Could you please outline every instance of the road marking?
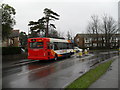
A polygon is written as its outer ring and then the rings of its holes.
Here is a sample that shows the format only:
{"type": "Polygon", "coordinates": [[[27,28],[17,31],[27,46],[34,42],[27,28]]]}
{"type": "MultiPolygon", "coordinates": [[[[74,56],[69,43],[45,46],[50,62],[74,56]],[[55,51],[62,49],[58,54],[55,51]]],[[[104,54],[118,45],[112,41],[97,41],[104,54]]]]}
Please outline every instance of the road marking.
{"type": "Polygon", "coordinates": [[[19,77],[19,75],[23,75],[31,72],[43,69],[51,65],[49,65],[39,68],[28,71],[23,73],[17,74],[19,77]]]}
{"type": "Polygon", "coordinates": [[[33,62],[37,62],[35,61],[27,61],[29,62],[24,62],[12,65],[10,66],[18,66],[31,63],[33,62]]]}

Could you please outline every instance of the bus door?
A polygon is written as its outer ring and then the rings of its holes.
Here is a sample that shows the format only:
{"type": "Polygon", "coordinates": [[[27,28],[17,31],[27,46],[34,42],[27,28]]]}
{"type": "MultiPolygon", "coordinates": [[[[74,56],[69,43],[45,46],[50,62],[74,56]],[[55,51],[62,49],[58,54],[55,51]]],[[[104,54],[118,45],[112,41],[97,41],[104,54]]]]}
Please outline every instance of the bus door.
{"type": "Polygon", "coordinates": [[[53,47],[53,43],[49,43],[48,41],[47,46],[47,50],[48,48],[47,54],[48,52],[48,57],[49,59],[53,58],[52,51],[50,50],[53,50],[54,46],[53,47]]]}

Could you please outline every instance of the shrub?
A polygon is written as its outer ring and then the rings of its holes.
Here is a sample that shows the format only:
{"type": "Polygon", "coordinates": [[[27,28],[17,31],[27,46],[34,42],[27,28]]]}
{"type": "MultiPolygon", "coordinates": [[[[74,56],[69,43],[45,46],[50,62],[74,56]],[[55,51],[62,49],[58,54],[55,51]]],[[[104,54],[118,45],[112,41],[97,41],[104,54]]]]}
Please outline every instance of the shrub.
{"type": "Polygon", "coordinates": [[[21,54],[21,47],[2,47],[2,55],[10,55],[17,54],[21,54]]]}

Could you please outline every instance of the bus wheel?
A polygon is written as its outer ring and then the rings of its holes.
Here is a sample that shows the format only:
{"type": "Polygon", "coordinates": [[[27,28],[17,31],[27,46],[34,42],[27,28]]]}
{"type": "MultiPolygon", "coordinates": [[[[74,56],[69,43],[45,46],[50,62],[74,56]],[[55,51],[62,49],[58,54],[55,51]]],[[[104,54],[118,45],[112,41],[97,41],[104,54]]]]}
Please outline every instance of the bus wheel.
{"type": "Polygon", "coordinates": [[[70,58],[72,54],[71,52],[68,54],[68,58],[70,58]]]}
{"type": "Polygon", "coordinates": [[[54,60],[58,60],[58,57],[56,53],[54,60]]]}

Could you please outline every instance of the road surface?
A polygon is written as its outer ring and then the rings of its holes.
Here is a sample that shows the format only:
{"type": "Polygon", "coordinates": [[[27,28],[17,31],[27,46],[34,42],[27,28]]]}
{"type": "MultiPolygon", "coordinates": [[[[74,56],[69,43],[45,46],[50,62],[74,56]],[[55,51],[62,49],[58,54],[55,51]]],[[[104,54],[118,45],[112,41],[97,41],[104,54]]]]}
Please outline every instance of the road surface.
{"type": "Polygon", "coordinates": [[[90,54],[87,56],[85,56],[81,58],[76,58],[75,56],[73,57],[60,60],[56,61],[51,61],[43,62],[45,61],[36,62],[29,64],[24,65],[17,67],[10,68],[5,70],[3,70],[2,84],[2,88],[63,88],[67,85],[69,84],[77,78],[82,75],[89,70],[94,63],[99,60],[105,58],[105,59],[108,58],[108,55],[96,55],[90,54]]]}

